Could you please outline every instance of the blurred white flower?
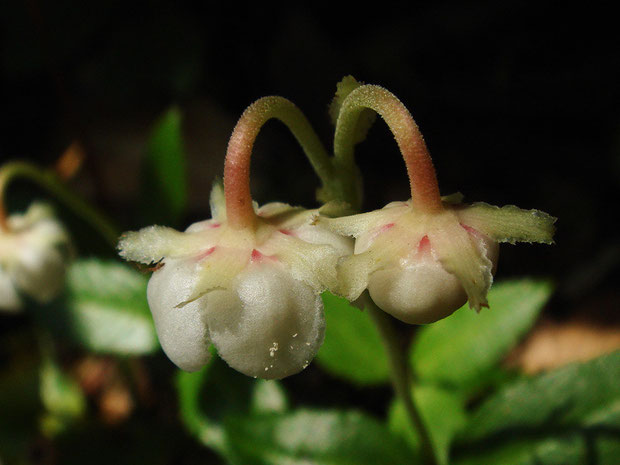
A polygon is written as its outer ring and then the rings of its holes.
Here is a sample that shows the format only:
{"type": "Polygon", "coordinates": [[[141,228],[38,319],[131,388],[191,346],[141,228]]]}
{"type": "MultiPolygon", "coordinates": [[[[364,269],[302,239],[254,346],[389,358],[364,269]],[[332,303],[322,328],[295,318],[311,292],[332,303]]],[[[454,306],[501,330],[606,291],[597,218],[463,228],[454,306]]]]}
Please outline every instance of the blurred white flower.
{"type": "Polygon", "coordinates": [[[19,311],[23,305],[22,294],[42,303],[48,302],[58,295],[63,286],[70,249],[69,237],[62,225],[55,219],[49,206],[34,202],[24,214],[15,214],[8,217],[6,229],[0,229],[0,310],[9,311],[19,311]]]}

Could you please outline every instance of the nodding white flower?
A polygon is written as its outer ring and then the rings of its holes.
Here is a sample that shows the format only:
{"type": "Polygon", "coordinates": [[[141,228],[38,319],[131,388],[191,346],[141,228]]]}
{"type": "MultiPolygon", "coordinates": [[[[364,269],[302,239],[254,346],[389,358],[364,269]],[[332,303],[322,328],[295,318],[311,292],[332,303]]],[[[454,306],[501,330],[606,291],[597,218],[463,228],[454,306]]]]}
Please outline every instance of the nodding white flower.
{"type": "Polygon", "coordinates": [[[451,314],[468,300],[471,307],[477,310],[488,305],[486,296],[492,282],[498,256],[498,243],[518,241],[552,243],[554,218],[537,210],[522,210],[513,206],[500,208],[481,203],[470,206],[461,205],[459,197],[441,198],[433,165],[420,131],[406,108],[393,94],[378,86],[362,85],[351,91],[342,103],[337,123],[334,147],[336,157],[342,160],[351,160],[360,116],[365,109],[372,109],[382,116],[392,131],[402,153],[409,175],[412,198],[406,202],[394,202],[377,211],[347,217],[319,220],[333,231],[356,238],[354,255],[343,260],[339,267],[341,284],[340,293],[350,300],[356,300],[365,289],[380,308],[407,323],[423,324],[434,322],[451,314]]]}
{"type": "Polygon", "coordinates": [[[479,311],[481,307],[488,306],[486,295],[492,283],[499,252],[499,242],[514,243],[518,241],[551,243],[555,218],[535,210],[524,210],[511,206],[501,208],[482,203],[469,206],[455,203],[450,199],[443,202],[442,209],[435,212],[416,211],[411,201],[391,203],[377,211],[341,218],[320,220],[334,231],[356,238],[354,254],[340,263],[341,291],[348,299],[355,300],[367,288],[372,299],[380,308],[406,323],[415,324],[431,323],[450,315],[468,300],[471,307],[479,311]]]}
{"type": "Polygon", "coordinates": [[[26,213],[10,215],[6,221],[6,228],[0,228],[0,310],[17,311],[23,307],[23,294],[42,304],[51,301],[62,290],[70,248],[69,237],[62,225],[55,219],[49,206],[34,202],[28,209],[26,213]]]}
{"type": "Polygon", "coordinates": [[[255,209],[256,218],[252,228],[232,228],[228,222],[221,186],[215,185],[211,198],[213,218],[193,224],[182,233],[166,227],[151,226],[136,232],[124,233],[119,244],[120,254],[126,259],[147,264],[159,264],[149,281],[147,296],[162,347],[170,359],[181,368],[188,371],[197,370],[210,359],[208,346],[213,342],[219,354],[230,366],[247,375],[264,378],[280,378],[302,371],[315,356],[323,340],[325,322],[320,292],[337,286],[336,264],[340,257],[352,254],[353,242],[312,223],[318,213],[280,203],[270,203],[255,209]]]}

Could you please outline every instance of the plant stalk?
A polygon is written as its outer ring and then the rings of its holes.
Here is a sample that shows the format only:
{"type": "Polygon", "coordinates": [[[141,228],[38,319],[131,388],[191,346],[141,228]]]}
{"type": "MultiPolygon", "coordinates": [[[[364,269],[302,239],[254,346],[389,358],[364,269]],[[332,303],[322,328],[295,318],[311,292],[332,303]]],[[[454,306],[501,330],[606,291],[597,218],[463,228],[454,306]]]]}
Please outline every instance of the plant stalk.
{"type": "Polygon", "coordinates": [[[75,214],[86,222],[102,236],[112,247],[116,247],[119,234],[116,227],[100,212],[86,201],[70,190],[61,182],[53,172],[42,169],[30,163],[17,161],[7,163],[0,168],[0,231],[9,231],[8,216],[5,206],[5,196],[9,183],[16,178],[23,178],[31,181],[45,189],[72,210],[75,214]]]}
{"type": "Polygon", "coordinates": [[[404,405],[411,424],[418,435],[420,440],[423,463],[431,465],[438,465],[438,461],[433,447],[430,435],[425,425],[422,417],[413,397],[410,372],[405,353],[398,341],[397,335],[390,316],[375,305],[371,298],[367,294],[367,303],[366,308],[379,331],[388,355],[390,366],[390,372],[395,393],[404,405]]]}

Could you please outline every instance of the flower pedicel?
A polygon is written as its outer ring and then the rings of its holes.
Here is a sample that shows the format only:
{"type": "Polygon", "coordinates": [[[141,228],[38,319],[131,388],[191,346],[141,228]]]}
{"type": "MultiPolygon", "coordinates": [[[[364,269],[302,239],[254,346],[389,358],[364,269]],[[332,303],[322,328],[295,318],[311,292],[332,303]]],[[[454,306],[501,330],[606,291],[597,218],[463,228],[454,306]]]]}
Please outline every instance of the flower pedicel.
{"type": "MultiPolygon", "coordinates": [[[[136,232],[125,233],[119,244],[120,254],[126,259],[147,264],[159,263],[148,284],[147,296],[161,344],[168,357],[181,368],[190,371],[197,370],[210,359],[209,346],[213,342],[219,354],[230,366],[247,375],[264,378],[281,378],[298,372],[305,368],[316,354],[323,340],[325,323],[320,292],[337,286],[336,264],[339,258],[352,254],[352,241],[312,223],[318,213],[280,203],[269,203],[258,209],[252,201],[249,186],[250,158],[254,141],[261,126],[273,116],[289,125],[307,153],[320,144],[299,111],[287,100],[277,97],[267,97],[257,101],[243,113],[230,139],[225,163],[224,190],[217,183],[211,193],[212,219],[193,224],[184,233],[162,226],[151,226],[136,232]]],[[[329,163],[326,154],[319,162],[329,163]]]]}
{"type": "Polygon", "coordinates": [[[523,210],[513,206],[500,208],[480,202],[469,206],[460,204],[460,196],[440,197],[434,168],[422,135],[407,109],[393,94],[378,86],[363,85],[350,92],[342,104],[337,122],[334,146],[336,158],[348,163],[353,157],[354,134],[360,116],[365,109],[372,109],[382,116],[392,131],[404,158],[410,181],[411,199],[405,202],[394,202],[376,211],[340,218],[322,218],[318,221],[333,231],[356,239],[354,254],[340,263],[341,293],[353,302],[367,288],[372,299],[380,308],[406,323],[421,324],[434,322],[451,314],[468,300],[471,307],[479,310],[488,305],[486,296],[492,282],[498,256],[498,243],[518,241],[552,243],[555,218],[536,210],[523,210]]]}

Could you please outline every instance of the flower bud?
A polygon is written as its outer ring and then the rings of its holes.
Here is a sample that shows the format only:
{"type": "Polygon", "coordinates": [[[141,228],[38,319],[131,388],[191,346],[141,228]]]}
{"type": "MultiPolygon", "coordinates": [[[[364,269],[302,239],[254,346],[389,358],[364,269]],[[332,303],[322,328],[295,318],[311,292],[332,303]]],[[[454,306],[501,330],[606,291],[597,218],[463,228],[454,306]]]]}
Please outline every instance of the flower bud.
{"type": "Polygon", "coordinates": [[[66,267],[70,250],[68,235],[58,221],[53,218],[51,209],[41,204],[32,204],[25,214],[12,215],[7,219],[8,229],[4,231],[0,230],[0,309],[17,312],[22,306],[22,293],[41,303],[50,302],[63,288],[66,267]]]}

